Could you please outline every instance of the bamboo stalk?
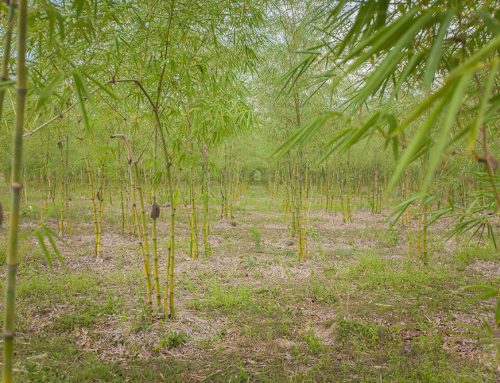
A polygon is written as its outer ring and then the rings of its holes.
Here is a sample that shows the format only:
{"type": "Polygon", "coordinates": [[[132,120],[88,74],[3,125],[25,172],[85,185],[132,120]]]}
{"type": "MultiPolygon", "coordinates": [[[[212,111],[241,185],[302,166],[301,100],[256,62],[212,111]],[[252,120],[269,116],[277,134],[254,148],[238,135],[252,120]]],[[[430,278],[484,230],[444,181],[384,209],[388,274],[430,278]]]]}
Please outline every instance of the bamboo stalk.
{"type": "MultiPolygon", "coordinates": [[[[7,81],[10,79],[9,74],[9,64],[11,53],[11,45],[15,19],[15,10],[17,7],[17,0],[12,0],[8,2],[9,8],[7,18],[7,24],[5,33],[5,37],[2,64],[2,68],[1,81],[7,81]]],[[[6,88],[0,90],[0,121],[2,121],[3,115],[3,107],[5,98],[6,88]]]]}
{"type": "Polygon", "coordinates": [[[190,173],[190,179],[189,192],[191,211],[190,224],[191,228],[190,251],[191,258],[195,259],[198,258],[199,253],[198,246],[198,232],[197,219],[196,208],[194,180],[193,170],[193,166],[191,166],[190,173]]]}
{"type": "Polygon", "coordinates": [[[208,240],[209,230],[209,196],[208,169],[208,148],[205,143],[202,150],[202,156],[203,160],[202,165],[202,188],[203,208],[202,231],[203,239],[205,254],[207,257],[211,255],[211,250],[210,245],[208,240]]]}
{"type": "MultiPolygon", "coordinates": [[[[171,164],[167,164],[167,180],[170,202],[170,207],[171,211],[170,218],[170,241],[167,266],[168,266],[168,302],[169,316],[174,318],[175,314],[175,306],[174,302],[175,284],[174,276],[175,262],[175,218],[176,204],[173,186],[173,181],[172,177],[171,164]]],[[[165,294],[167,295],[167,291],[165,294]]]]}
{"type": "Polygon", "coordinates": [[[97,195],[97,215],[96,238],[96,256],[100,256],[101,250],[101,238],[102,216],[104,196],[103,193],[104,189],[103,185],[103,181],[102,168],[98,173],[97,178],[99,182],[98,190],[97,195]]]}
{"type": "Polygon", "coordinates": [[[15,292],[18,261],[18,240],[21,194],[22,187],[21,182],[23,155],[23,136],[27,89],[26,47],[27,43],[27,0],[19,0],[19,6],[17,48],[17,75],[16,122],[15,127],[11,182],[12,196],[7,255],[7,278],[5,288],[4,317],[3,373],[3,383],[11,383],[13,379],[13,357],[15,330],[15,292]]]}
{"type": "MultiPolygon", "coordinates": [[[[153,258],[153,275],[156,293],[155,295],[156,299],[157,307],[161,310],[161,296],[159,278],[158,256],[157,241],[157,218],[152,217],[152,236],[153,258]]],[[[153,206],[157,206],[155,203],[153,206]]]]}
{"type": "Polygon", "coordinates": [[[147,230],[144,207],[144,200],[141,185],[140,175],[138,167],[138,161],[134,154],[126,136],[122,135],[112,135],[111,138],[118,138],[122,139],[127,149],[128,153],[129,171],[133,202],[132,204],[134,215],[134,221],[137,234],[140,242],[141,252],[141,256],[143,263],[143,270],[146,281],[148,314],[152,316],[152,294],[153,296],[150,269],[150,260],[147,237],[147,230]],[[140,214],[138,211],[136,201],[139,197],[140,209],[141,209],[140,214]]]}
{"type": "Polygon", "coordinates": [[[90,162],[86,160],[88,176],[90,192],[91,196],[92,207],[94,219],[94,227],[95,241],[94,254],[97,258],[99,255],[99,248],[98,241],[99,243],[98,232],[98,216],[96,200],[96,196],[94,184],[94,177],[92,169],[90,162]]]}
{"type": "MultiPolygon", "coordinates": [[[[161,295],[159,277],[158,255],[157,240],[157,219],[159,215],[159,207],[156,200],[156,187],[155,180],[156,172],[157,150],[157,146],[158,130],[155,131],[154,154],[153,165],[151,181],[152,181],[152,205],[153,205],[151,214],[152,222],[152,236],[153,258],[153,279],[154,279],[156,303],[159,310],[161,310],[161,295]]],[[[165,316],[167,315],[165,311],[165,316]]]]}

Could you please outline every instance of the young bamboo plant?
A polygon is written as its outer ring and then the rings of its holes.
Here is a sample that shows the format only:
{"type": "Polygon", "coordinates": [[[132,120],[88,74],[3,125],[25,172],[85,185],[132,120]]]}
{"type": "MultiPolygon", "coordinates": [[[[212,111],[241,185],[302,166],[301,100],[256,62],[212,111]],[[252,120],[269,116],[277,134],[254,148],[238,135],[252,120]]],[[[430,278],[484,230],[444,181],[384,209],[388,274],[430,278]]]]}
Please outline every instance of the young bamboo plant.
{"type": "Polygon", "coordinates": [[[128,152],[128,161],[130,169],[130,173],[131,187],[134,192],[133,199],[134,221],[135,219],[136,229],[140,243],[144,274],[146,281],[147,296],[146,298],[148,309],[148,313],[152,316],[152,305],[153,287],[151,282],[150,263],[150,258],[148,242],[147,227],[146,223],[143,191],[142,191],[140,174],[138,166],[138,160],[134,154],[131,146],[126,136],[117,134],[110,137],[122,139],[128,152]],[[140,211],[138,211],[136,204],[136,198],[138,198],[140,211]]]}
{"type": "Polygon", "coordinates": [[[99,258],[100,255],[100,224],[98,211],[98,207],[96,202],[95,179],[92,167],[90,163],[87,158],[86,163],[88,178],[92,207],[94,222],[95,245],[94,250],[94,255],[99,258]]]}

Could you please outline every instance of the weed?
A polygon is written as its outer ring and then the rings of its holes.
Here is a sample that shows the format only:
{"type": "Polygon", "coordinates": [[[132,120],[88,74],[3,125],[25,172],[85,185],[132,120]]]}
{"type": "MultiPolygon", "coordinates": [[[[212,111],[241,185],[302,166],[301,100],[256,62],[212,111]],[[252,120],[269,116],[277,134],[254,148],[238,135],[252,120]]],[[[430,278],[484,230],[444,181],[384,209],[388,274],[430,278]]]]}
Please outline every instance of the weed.
{"type": "Polygon", "coordinates": [[[262,243],[261,234],[259,230],[255,227],[251,227],[250,229],[250,233],[252,238],[252,240],[254,243],[256,252],[261,253],[262,251],[262,243]]]}
{"type": "Polygon", "coordinates": [[[309,330],[303,334],[304,341],[307,343],[309,351],[314,354],[320,353],[324,349],[324,345],[320,338],[311,330],[309,330]]]}
{"type": "Polygon", "coordinates": [[[162,337],[156,347],[158,351],[163,349],[166,348],[170,350],[178,347],[182,345],[187,341],[188,337],[188,335],[184,332],[171,331],[164,337],[162,337]]]}

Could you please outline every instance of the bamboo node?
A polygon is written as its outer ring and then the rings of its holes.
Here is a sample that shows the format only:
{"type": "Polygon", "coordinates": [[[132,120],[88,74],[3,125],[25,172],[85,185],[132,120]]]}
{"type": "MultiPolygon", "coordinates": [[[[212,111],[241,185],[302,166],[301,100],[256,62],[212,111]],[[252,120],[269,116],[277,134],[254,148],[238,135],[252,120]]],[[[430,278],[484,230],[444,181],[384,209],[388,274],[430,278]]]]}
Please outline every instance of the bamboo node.
{"type": "Polygon", "coordinates": [[[14,190],[21,190],[22,188],[22,184],[18,183],[19,182],[14,182],[13,184],[12,182],[11,188],[14,190]]]}
{"type": "Polygon", "coordinates": [[[15,332],[11,331],[5,331],[4,334],[4,338],[5,340],[12,339],[15,337],[15,332]]]}

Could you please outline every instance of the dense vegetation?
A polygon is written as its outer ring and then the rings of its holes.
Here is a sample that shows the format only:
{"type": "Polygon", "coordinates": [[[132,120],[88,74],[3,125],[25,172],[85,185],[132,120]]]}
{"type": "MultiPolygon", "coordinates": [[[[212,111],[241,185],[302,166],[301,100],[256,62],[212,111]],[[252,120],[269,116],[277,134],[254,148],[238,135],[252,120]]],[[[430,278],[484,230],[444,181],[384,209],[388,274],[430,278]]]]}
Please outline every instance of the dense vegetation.
{"type": "Polygon", "coordinates": [[[236,381],[493,382],[498,379],[500,352],[500,256],[498,249],[500,190],[498,163],[500,112],[500,3],[496,1],[235,1],[7,0],[1,7],[2,62],[0,88],[0,173],[4,180],[0,195],[0,256],[6,263],[3,279],[3,382],[236,381]]]}

